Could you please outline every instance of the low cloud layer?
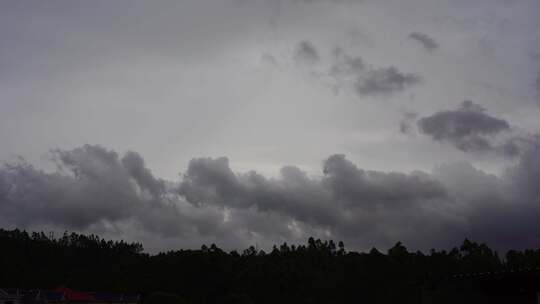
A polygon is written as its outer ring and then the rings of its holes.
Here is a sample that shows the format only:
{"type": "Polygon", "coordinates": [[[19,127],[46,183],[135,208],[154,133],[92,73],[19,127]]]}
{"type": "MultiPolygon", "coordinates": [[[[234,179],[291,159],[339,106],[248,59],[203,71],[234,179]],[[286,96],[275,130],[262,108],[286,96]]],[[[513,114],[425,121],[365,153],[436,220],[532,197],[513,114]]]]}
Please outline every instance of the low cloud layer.
{"type": "Polygon", "coordinates": [[[330,231],[348,222],[352,225],[354,216],[354,210],[366,210],[391,207],[402,208],[408,205],[430,201],[444,196],[443,187],[427,175],[419,172],[409,175],[405,174],[368,171],[359,169],[342,155],[333,155],[324,162],[323,171],[324,177],[318,181],[310,178],[297,167],[283,167],[279,179],[268,179],[254,172],[237,175],[230,170],[227,158],[211,159],[195,159],[190,162],[188,171],[179,187],[179,193],[194,205],[209,204],[230,208],[252,208],[264,212],[274,212],[291,217],[304,223],[330,231]]]}
{"type": "Polygon", "coordinates": [[[528,246],[540,236],[540,224],[535,220],[540,214],[540,145],[533,145],[522,156],[517,165],[510,168],[501,176],[489,175],[466,163],[439,166],[433,173],[417,172],[407,173],[370,171],[359,168],[343,155],[332,155],[324,161],[320,177],[311,177],[295,166],[282,167],[279,177],[269,178],[254,172],[236,173],[231,168],[227,158],[196,158],[190,162],[187,170],[178,182],[165,181],[154,176],[138,153],[128,152],[123,156],[99,146],[87,145],[73,150],[55,150],[51,152],[58,169],[53,172],[45,172],[23,162],[4,165],[0,170],[0,222],[3,226],[34,229],[72,230],[135,238],[141,235],[153,240],[151,249],[156,250],[176,246],[196,246],[205,241],[211,241],[227,248],[236,248],[255,243],[264,246],[283,241],[300,242],[311,236],[344,240],[350,248],[366,249],[372,246],[386,247],[400,240],[415,248],[443,247],[451,245],[466,237],[488,241],[499,248],[528,246]]]}
{"type": "Polygon", "coordinates": [[[430,52],[432,52],[436,50],[439,46],[439,45],[435,40],[435,39],[426,34],[418,32],[414,32],[409,35],[409,38],[421,44],[424,49],[430,52]]]}

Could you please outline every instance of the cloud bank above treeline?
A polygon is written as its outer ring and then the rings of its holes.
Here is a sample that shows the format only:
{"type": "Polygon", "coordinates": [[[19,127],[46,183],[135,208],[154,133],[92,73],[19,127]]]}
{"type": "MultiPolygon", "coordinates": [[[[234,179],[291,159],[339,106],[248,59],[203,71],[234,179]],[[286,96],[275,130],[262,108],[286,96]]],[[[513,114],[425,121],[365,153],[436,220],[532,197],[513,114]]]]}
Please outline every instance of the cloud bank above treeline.
{"type": "Polygon", "coordinates": [[[174,247],[196,247],[205,242],[213,242],[226,248],[236,248],[252,244],[264,247],[277,242],[301,242],[310,236],[343,240],[352,249],[366,249],[372,246],[387,247],[399,241],[419,249],[449,246],[466,237],[488,242],[499,249],[533,247],[540,234],[540,225],[536,219],[540,214],[540,144],[531,144],[516,164],[511,166],[500,176],[490,175],[466,163],[440,165],[430,173],[417,171],[408,173],[363,170],[340,154],[331,155],[323,162],[321,176],[311,177],[296,166],[284,166],[278,177],[266,177],[254,171],[238,173],[232,169],[227,158],[195,158],[190,161],[187,170],[178,181],[167,181],[154,176],[138,153],[130,151],[122,155],[98,145],[87,145],[70,150],[51,150],[50,155],[57,168],[54,172],[43,171],[21,160],[3,165],[0,171],[0,224],[5,227],[93,232],[129,239],[148,240],[150,251],[174,247]]]}

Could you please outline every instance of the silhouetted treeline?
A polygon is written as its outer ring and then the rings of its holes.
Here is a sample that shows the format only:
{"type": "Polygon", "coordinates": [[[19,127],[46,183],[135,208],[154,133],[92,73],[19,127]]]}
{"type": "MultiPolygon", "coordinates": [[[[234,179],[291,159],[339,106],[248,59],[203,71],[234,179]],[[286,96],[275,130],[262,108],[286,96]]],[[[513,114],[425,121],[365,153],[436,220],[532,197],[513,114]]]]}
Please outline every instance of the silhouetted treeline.
{"type": "Polygon", "coordinates": [[[454,274],[504,271],[508,269],[534,268],[540,266],[540,250],[512,251],[508,252],[504,261],[486,245],[465,240],[462,245],[449,251],[410,252],[400,242],[383,254],[374,248],[368,253],[346,251],[342,242],[316,240],[311,237],[305,245],[280,245],[267,252],[250,247],[242,252],[226,252],[214,245],[204,246],[199,250],[180,250],[151,255],[144,253],[142,244],[106,241],[94,235],[89,236],[73,233],[57,238],[49,237],[43,233],[29,233],[17,230],[10,231],[0,230],[0,287],[41,288],[54,288],[61,285],[80,290],[137,291],[147,295],[147,302],[178,303],[385,303],[429,303],[431,298],[450,292],[447,283],[454,274]]]}

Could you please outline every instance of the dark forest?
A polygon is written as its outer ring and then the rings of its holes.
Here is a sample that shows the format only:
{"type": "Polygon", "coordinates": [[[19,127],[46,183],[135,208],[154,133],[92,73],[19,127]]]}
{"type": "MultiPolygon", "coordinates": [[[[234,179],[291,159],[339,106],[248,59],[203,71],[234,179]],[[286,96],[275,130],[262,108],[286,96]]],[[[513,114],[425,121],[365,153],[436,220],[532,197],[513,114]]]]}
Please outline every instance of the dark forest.
{"type": "MultiPolygon", "coordinates": [[[[425,303],[466,302],[474,297],[478,303],[478,295],[500,299],[513,292],[508,285],[508,274],[529,273],[529,278],[540,263],[540,250],[510,251],[503,258],[486,245],[467,240],[461,245],[450,250],[432,250],[427,253],[409,251],[399,242],[385,253],[374,248],[366,253],[347,251],[343,243],[310,238],[305,245],[282,244],[267,252],[251,247],[241,252],[226,252],[214,245],[204,245],[198,250],[177,250],[151,255],[144,252],[142,244],[105,240],[93,235],[66,233],[58,239],[42,233],[0,229],[0,286],[20,288],[52,288],[64,286],[81,290],[102,290],[120,292],[139,292],[144,295],[144,303],[398,303],[425,303]]],[[[516,289],[527,299],[525,288],[520,287],[516,289]]],[[[509,282],[520,281],[513,278],[509,282]]]]}

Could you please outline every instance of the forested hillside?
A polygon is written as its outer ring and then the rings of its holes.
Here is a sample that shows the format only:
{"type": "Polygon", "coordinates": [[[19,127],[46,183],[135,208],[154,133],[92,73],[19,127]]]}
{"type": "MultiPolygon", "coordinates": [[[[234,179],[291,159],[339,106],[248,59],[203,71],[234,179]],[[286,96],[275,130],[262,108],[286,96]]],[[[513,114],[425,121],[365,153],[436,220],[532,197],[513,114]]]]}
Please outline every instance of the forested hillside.
{"type": "Polygon", "coordinates": [[[168,298],[170,302],[202,303],[419,303],[445,299],[450,299],[450,295],[457,292],[453,283],[456,273],[484,273],[538,267],[540,263],[540,250],[509,251],[503,260],[486,245],[465,240],[462,245],[449,251],[410,252],[399,242],[385,253],[373,248],[369,253],[348,252],[342,242],[316,240],[311,237],[306,244],[297,246],[284,244],[275,247],[269,252],[257,251],[253,246],[241,252],[225,252],[214,245],[202,246],[200,250],[177,250],[151,255],[144,253],[142,244],[107,241],[94,235],[66,234],[59,238],[48,237],[43,233],[29,233],[17,230],[10,231],[0,230],[0,286],[24,288],[51,288],[62,286],[83,290],[134,291],[144,293],[149,301],[156,297],[168,298]]]}

